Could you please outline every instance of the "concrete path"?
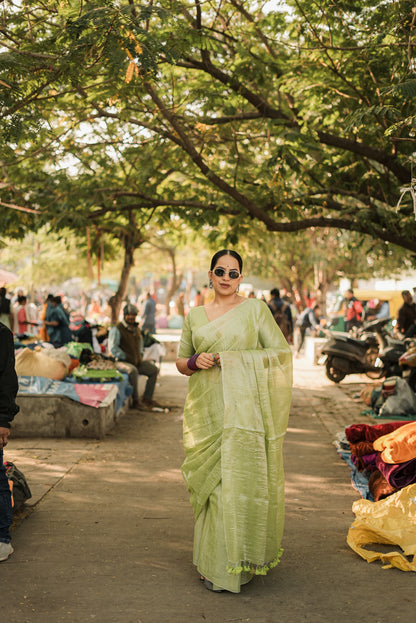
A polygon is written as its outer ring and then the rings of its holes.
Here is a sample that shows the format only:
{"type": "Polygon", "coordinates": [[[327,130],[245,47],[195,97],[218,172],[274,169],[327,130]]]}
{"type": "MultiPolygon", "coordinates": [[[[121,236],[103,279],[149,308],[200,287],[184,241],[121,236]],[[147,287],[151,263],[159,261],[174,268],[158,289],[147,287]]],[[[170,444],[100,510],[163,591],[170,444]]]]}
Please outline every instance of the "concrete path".
{"type": "Polygon", "coordinates": [[[414,574],[382,569],[378,563],[367,564],[346,546],[346,535],[353,516],[350,505],[359,497],[350,484],[349,470],[333,447],[334,435],[352,422],[373,421],[360,414],[365,405],[353,399],[355,384],[364,379],[352,378],[337,387],[326,380],[323,369],[296,358],[294,395],[285,447],[287,506],[283,561],[268,576],[255,578],[239,595],[211,593],[204,589],[192,564],[193,516],[180,470],[183,459],[181,409],[186,395],[187,379],[178,375],[173,364],[164,364],[156,398],[176,407],[167,414],[129,411],[114,430],[101,442],[78,440],[10,440],[5,459],[14,461],[26,474],[34,495],[32,510],[13,530],[14,555],[0,565],[1,621],[9,623],[81,623],[95,621],[102,623],[254,623],[343,622],[390,623],[413,620],[415,611],[414,574]]]}

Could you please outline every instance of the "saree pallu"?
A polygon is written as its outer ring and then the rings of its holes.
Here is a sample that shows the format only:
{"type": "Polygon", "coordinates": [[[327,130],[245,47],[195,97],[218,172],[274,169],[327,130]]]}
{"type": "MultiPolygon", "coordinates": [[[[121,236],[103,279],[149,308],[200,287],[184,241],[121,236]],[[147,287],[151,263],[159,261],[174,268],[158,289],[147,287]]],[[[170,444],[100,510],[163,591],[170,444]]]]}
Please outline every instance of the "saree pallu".
{"type": "Polygon", "coordinates": [[[198,372],[190,377],[188,393],[184,414],[184,443],[187,458],[181,469],[190,494],[195,517],[194,562],[200,573],[216,586],[236,593],[255,574],[264,574],[279,562],[284,520],[284,478],[282,458],[282,444],[287,425],[291,396],[292,375],[291,351],[266,305],[260,301],[248,300],[210,323],[203,308],[198,308],[185,325],[179,356],[189,356],[195,352],[220,352],[221,366],[198,372]]]}

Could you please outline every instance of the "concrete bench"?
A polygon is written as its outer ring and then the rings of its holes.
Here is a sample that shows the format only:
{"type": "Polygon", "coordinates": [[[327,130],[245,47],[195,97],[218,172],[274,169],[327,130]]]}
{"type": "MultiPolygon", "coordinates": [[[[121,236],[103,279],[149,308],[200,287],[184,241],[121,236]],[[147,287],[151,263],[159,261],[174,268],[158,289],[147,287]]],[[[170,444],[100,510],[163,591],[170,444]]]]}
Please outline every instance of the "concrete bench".
{"type": "Polygon", "coordinates": [[[96,408],[79,403],[64,396],[35,395],[18,395],[16,401],[21,409],[11,424],[11,436],[16,437],[83,438],[102,439],[108,431],[112,429],[124,412],[124,407],[116,411],[116,399],[109,405],[96,408]]]}

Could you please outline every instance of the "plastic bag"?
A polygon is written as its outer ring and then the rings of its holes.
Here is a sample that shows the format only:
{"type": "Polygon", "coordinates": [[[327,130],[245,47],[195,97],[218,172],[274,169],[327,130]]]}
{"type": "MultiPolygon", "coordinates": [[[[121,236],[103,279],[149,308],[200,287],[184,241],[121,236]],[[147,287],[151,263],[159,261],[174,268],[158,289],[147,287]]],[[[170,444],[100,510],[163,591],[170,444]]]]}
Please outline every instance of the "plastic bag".
{"type": "Polygon", "coordinates": [[[416,571],[416,483],[404,488],[388,497],[377,502],[371,502],[367,500],[359,500],[354,503],[352,509],[356,517],[348,532],[347,543],[355,552],[370,563],[379,560],[384,563],[383,569],[395,567],[403,571],[416,571]],[[400,547],[403,553],[399,551],[393,551],[385,553],[369,550],[364,547],[371,544],[386,544],[400,547]]]}
{"type": "Polygon", "coordinates": [[[379,417],[401,416],[401,415],[416,414],[416,395],[405,380],[399,377],[396,377],[396,386],[394,395],[388,397],[380,409],[379,413],[379,417]]]}

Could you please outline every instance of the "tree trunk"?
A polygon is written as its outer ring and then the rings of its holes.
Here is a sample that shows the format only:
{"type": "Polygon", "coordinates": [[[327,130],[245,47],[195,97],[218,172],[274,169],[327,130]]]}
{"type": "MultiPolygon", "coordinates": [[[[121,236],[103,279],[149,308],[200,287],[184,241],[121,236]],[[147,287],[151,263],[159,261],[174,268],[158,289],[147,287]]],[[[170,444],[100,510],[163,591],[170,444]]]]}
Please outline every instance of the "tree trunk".
{"type": "Polygon", "coordinates": [[[134,252],[137,247],[136,247],[131,236],[126,236],[124,239],[124,261],[119,283],[116,293],[109,299],[108,303],[111,309],[111,323],[116,324],[119,319],[121,307],[127,292],[130,274],[134,263],[134,252]]]}
{"type": "Polygon", "coordinates": [[[175,248],[166,249],[166,251],[169,255],[171,261],[172,267],[172,276],[168,290],[166,302],[166,315],[169,316],[170,314],[170,307],[169,303],[173,298],[178,289],[183,278],[183,273],[181,272],[178,276],[176,265],[175,248]]]}
{"type": "Polygon", "coordinates": [[[90,229],[88,226],[86,229],[87,252],[87,269],[88,279],[91,281],[95,280],[94,279],[94,274],[92,262],[91,252],[91,248],[90,229]]]}

